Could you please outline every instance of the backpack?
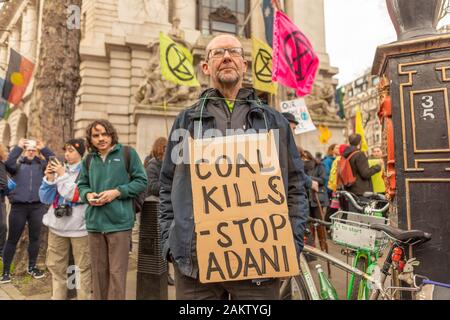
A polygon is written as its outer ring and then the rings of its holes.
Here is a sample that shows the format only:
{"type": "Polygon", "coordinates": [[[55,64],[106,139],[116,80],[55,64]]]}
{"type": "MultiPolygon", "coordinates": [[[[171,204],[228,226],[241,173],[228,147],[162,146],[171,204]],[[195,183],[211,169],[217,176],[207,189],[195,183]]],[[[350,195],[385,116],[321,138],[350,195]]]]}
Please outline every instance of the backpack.
{"type": "Polygon", "coordinates": [[[359,151],[354,151],[346,158],[342,156],[337,165],[337,187],[350,187],[355,183],[356,179],[354,175],[350,164],[350,159],[359,151]]]}
{"type": "MultiPolygon", "coordinates": [[[[138,213],[142,211],[143,205],[146,197],[146,193],[145,191],[140,193],[134,198],[133,199],[133,206],[135,213],[138,213]]],[[[125,160],[126,168],[129,177],[130,179],[130,147],[128,146],[122,146],[123,151],[125,160]]],[[[91,161],[93,157],[93,153],[89,153],[86,157],[86,167],[88,174],[91,161]]]]}

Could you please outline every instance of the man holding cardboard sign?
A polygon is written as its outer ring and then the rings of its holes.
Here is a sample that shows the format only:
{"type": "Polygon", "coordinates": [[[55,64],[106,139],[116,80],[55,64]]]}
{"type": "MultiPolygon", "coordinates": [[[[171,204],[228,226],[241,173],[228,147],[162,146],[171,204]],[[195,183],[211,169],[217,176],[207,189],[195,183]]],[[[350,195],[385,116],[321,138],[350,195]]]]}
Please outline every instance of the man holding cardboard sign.
{"type": "Polygon", "coordinates": [[[299,157],[288,122],[280,113],[261,103],[252,89],[242,88],[243,77],[247,67],[242,46],[238,39],[230,35],[222,35],[214,38],[207,47],[206,60],[202,66],[205,75],[210,76],[212,87],[203,92],[197,104],[179,114],[174,123],[162,168],[160,179],[160,211],[163,255],[174,262],[177,299],[239,299],[278,299],[280,278],[298,273],[298,257],[303,247],[303,238],[308,212],[308,204],[303,180],[303,163],[299,157]]]}

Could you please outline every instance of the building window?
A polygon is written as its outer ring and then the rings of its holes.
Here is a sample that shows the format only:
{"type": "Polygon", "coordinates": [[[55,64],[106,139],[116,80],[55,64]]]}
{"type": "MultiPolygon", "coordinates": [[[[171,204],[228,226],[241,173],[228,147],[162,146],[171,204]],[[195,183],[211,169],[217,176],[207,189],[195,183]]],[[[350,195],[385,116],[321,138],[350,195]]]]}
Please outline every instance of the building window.
{"type": "Polygon", "coordinates": [[[376,86],[379,82],[379,78],[378,76],[374,76],[372,79],[372,86],[376,86]]]}
{"type": "Polygon", "coordinates": [[[360,78],[355,81],[355,86],[361,86],[363,84],[364,80],[363,78],[360,78]]]}
{"type": "MultiPolygon", "coordinates": [[[[222,33],[227,33],[237,35],[245,20],[249,12],[249,0],[198,0],[198,17],[197,26],[204,36],[212,35],[222,33]]],[[[250,37],[250,22],[248,22],[242,35],[248,38],[250,37]]]]}

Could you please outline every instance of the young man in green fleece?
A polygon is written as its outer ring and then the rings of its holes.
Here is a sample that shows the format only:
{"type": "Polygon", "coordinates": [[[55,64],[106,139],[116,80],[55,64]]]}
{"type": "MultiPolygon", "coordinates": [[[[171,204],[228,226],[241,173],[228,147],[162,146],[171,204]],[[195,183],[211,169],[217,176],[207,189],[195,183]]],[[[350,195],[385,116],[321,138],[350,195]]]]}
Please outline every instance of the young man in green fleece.
{"type": "Polygon", "coordinates": [[[118,143],[118,137],[116,129],[106,120],[96,120],[90,124],[86,130],[87,145],[91,154],[84,159],[79,179],[78,186],[80,197],[89,204],[86,214],[86,223],[91,257],[93,300],[125,300],[126,286],[126,280],[131,234],[135,216],[133,205],[133,198],[147,189],[147,178],[145,170],[135,149],[129,148],[129,169],[127,173],[125,154],[122,145],[118,143]]]}

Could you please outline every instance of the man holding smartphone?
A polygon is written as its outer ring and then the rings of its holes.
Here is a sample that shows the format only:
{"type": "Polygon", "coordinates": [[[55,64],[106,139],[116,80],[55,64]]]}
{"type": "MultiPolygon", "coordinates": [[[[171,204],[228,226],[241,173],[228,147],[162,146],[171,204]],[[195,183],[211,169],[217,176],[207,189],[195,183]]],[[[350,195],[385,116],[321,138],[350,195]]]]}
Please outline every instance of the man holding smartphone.
{"type": "Polygon", "coordinates": [[[78,187],[81,199],[87,201],[89,205],[86,214],[86,219],[91,259],[93,300],[124,300],[126,291],[126,279],[132,228],[134,224],[135,214],[132,200],[147,189],[147,175],[136,151],[128,146],[128,160],[126,162],[125,147],[119,144],[117,131],[108,120],[96,120],[89,125],[86,131],[86,139],[88,148],[91,153],[83,160],[78,187]]]}
{"type": "Polygon", "coordinates": [[[3,272],[0,283],[7,283],[11,281],[10,276],[10,267],[14,257],[17,244],[22,234],[26,223],[28,223],[29,233],[29,244],[28,248],[29,258],[28,274],[37,279],[44,277],[44,273],[37,268],[36,264],[40,243],[40,236],[42,224],[42,218],[48,207],[40,202],[39,193],[39,188],[42,181],[49,157],[55,155],[52,151],[44,146],[42,142],[22,138],[16,147],[14,147],[5,163],[7,171],[11,174],[12,178],[16,183],[16,187],[8,196],[11,203],[11,210],[9,216],[9,227],[8,238],[3,251],[3,272]],[[45,157],[45,161],[38,156],[39,151],[45,157]]]}

